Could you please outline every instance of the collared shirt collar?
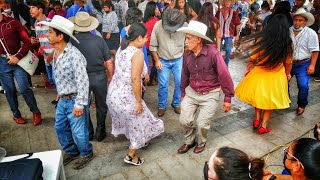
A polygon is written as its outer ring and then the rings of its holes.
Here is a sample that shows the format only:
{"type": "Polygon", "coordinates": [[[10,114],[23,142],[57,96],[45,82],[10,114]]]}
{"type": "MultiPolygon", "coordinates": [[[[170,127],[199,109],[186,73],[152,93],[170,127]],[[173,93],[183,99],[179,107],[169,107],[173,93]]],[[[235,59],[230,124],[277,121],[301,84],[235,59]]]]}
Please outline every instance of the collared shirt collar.
{"type": "MultiPolygon", "coordinates": [[[[198,55],[198,56],[202,55],[206,56],[208,51],[208,45],[207,44],[203,44],[203,46],[199,54],[198,55]]],[[[189,51],[188,55],[194,54],[195,56],[194,52],[190,51],[189,51]]]]}

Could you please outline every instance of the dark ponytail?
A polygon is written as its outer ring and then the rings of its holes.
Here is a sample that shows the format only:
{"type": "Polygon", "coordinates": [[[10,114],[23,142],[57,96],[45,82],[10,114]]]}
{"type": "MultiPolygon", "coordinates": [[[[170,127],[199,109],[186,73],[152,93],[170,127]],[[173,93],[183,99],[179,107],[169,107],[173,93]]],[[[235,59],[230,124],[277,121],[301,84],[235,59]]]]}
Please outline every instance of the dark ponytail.
{"type": "Polygon", "coordinates": [[[264,161],[260,159],[256,158],[250,159],[248,155],[242,151],[238,149],[227,147],[223,147],[219,149],[218,148],[216,156],[219,160],[220,161],[215,161],[214,165],[214,169],[219,178],[219,180],[258,180],[262,179],[263,173],[264,161]]]}
{"type": "Polygon", "coordinates": [[[264,160],[256,158],[254,158],[250,161],[249,168],[250,166],[249,172],[249,176],[251,176],[251,179],[255,180],[259,180],[262,179],[263,175],[263,169],[265,164],[264,160]]]}
{"type": "Polygon", "coordinates": [[[122,38],[121,45],[121,50],[122,50],[126,49],[131,41],[133,41],[140,36],[144,37],[145,35],[146,37],[147,30],[143,23],[139,23],[141,22],[136,22],[131,25],[127,33],[123,39],[122,38]]]}

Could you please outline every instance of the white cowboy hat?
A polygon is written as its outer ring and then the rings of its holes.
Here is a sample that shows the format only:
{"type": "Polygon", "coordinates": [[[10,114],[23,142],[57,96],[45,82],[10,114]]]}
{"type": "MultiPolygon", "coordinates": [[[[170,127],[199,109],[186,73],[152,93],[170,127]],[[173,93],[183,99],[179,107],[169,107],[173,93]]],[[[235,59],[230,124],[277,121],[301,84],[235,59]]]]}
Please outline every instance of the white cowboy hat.
{"type": "MultiPolygon", "coordinates": [[[[71,0],[64,0],[63,2],[63,6],[66,6],[64,5],[70,1],[71,0]]],[[[88,2],[88,0],[83,0],[84,4],[87,4],[88,2]]]]}
{"type": "Polygon", "coordinates": [[[198,21],[190,21],[187,27],[182,27],[177,30],[178,31],[193,35],[209,41],[212,42],[212,40],[208,37],[206,35],[207,29],[208,29],[206,25],[198,21]]]}
{"type": "Polygon", "coordinates": [[[298,15],[301,16],[305,17],[307,19],[307,23],[306,26],[312,26],[310,25],[314,24],[315,20],[314,16],[310,13],[308,12],[303,8],[299,8],[296,12],[292,14],[292,17],[294,17],[298,15]]]}
{"type": "Polygon", "coordinates": [[[52,22],[42,21],[37,24],[41,24],[46,25],[53,28],[58,30],[64,33],[72,38],[78,43],[80,42],[73,36],[74,26],[74,24],[69,20],[61,16],[57,15],[55,15],[51,21],[52,22]]]}
{"type": "Polygon", "coordinates": [[[96,29],[99,25],[99,21],[95,18],[91,16],[86,12],[79,12],[74,16],[76,17],[70,17],[69,20],[74,23],[75,27],[74,28],[75,31],[82,32],[87,32],[96,29]]]}

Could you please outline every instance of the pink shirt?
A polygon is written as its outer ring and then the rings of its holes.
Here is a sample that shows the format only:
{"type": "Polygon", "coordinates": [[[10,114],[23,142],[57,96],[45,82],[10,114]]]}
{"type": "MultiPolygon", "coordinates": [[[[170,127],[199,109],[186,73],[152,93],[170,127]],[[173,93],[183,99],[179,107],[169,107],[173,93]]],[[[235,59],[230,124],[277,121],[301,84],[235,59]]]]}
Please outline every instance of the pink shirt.
{"type": "Polygon", "coordinates": [[[51,10],[48,15],[47,17],[51,19],[56,15],[61,15],[59,16],[65,17],[66,13],[66,10],[64,9],[62,9],[56,14],[54,10],[51,10]]]}
{"type": "Polygon", "coordinates": [[[147,35],[148,39],[146,43],[146,46],[148,50],[150,45],[150,40],[153,28],[156,22],[160,20],[159,19],[155,17],[152,18],[148,21],[145,23],[145,25],[147,29],[147,35]]]}

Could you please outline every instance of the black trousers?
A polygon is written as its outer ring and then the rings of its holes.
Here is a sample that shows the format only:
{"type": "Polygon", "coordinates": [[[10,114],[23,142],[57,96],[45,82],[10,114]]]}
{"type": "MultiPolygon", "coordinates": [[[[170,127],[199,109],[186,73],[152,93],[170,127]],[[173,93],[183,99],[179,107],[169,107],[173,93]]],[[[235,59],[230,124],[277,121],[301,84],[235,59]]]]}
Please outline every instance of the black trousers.
{"type": "MultiPolygon", "coordinates": [[[[105,120],[107,115],[107,110],[108,110],[106,102],[107,90],[108,89],[107,84],[107,77],[105,71],[101,71],[101,72],[88,73],[89,81],[89,92],[93,92],[94,96],[95,96],[96,110],[97,127],[96,128],[96,137],[98,137],[103,136],[106,132],[105,120]]],[[[89,114],[89,134],[92,135],[94,134],[93,126],[90,115],[90,111],[89,114]]],[[[90,106],[91,102],[89,102],[90,106]]]]}

